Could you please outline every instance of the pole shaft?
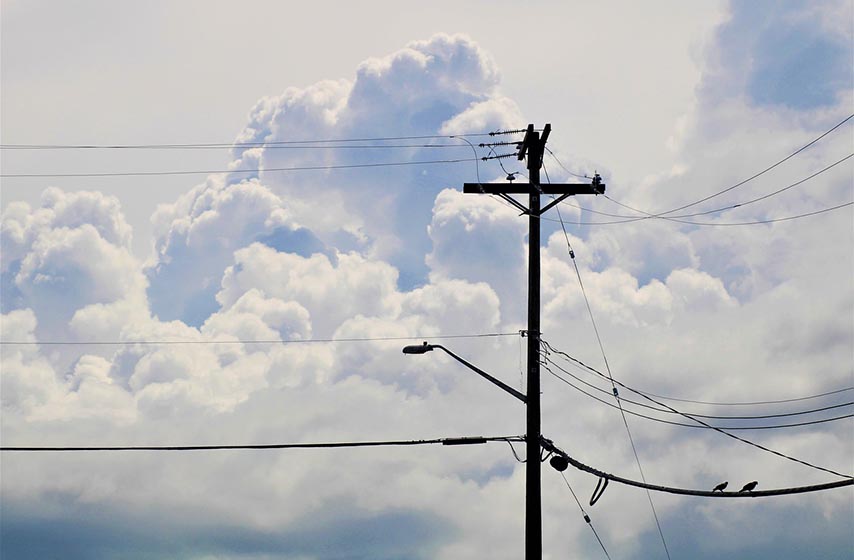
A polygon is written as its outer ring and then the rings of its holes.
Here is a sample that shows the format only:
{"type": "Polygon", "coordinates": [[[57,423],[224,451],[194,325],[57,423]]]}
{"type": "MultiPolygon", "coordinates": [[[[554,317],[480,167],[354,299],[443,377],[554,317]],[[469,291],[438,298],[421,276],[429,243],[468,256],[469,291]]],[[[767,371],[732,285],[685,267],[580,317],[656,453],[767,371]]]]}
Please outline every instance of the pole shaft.
{"type": "Polygon", "coordinates": [[[526,560],[541,560],[542,554],[541,464],[540,457],[541,412],[540,407],[540,364],[539,355],[540,333],[540,223],[539,215],[541,205],[539,186],[543,147],[538,132],[532,132],[528,146],[528,165],[530,185],[529,206],[528,321],[528,344],[527,423],[526,448],[527,452],[526,475],[526,510],[525,555],[526,560]]]}

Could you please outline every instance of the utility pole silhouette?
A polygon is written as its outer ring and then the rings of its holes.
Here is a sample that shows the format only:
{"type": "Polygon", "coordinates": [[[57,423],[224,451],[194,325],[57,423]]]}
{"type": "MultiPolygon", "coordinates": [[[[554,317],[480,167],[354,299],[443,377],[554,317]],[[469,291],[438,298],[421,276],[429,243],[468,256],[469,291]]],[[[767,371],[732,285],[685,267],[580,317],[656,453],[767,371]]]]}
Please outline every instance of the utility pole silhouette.
{"type": "Polygon", "coordinates": [[[527,361],[528,381],[527,385],[526,482],[525,560],[542,560],[541,454],[540,351],[540,216],[569,196],[580,194],[599,194],[606,189],[597,174],[590,184],[540,184],[540,171],[547,141],[551,130],[551,124],[545,124],[542,135],[529,123],[522,142],[518,144],[518,161],[527,158],[527,168],[529,172],[529,184],[514,185],[512,180],[507,183],[465,183],[463,192],[475,194],[494,194],[504,199],[529,217],[529,232],[528,241],[529,251],[528,290],[527,361]],[[527,208],[509,195],[528,194],[529,199],[527,208]],[[556,195],[555,199],[541,207],[541,195],[556,195]]]}

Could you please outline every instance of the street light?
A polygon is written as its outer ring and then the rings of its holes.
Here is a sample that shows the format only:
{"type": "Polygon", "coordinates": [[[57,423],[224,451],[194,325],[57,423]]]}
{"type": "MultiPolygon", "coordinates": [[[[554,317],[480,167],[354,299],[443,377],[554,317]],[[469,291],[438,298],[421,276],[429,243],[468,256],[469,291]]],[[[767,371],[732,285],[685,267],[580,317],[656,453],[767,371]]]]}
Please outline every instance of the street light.
{"type": "Polygon", "coordinates": [[[440,349],[465,366],[518,399],[527,405],[528,400],[527,396],[492,376],[440,345],[429,344],[425,341],[422,345],[413,345],[405,346],[402,351],[405,354],[422,354],[436,349],[440,349]]]}

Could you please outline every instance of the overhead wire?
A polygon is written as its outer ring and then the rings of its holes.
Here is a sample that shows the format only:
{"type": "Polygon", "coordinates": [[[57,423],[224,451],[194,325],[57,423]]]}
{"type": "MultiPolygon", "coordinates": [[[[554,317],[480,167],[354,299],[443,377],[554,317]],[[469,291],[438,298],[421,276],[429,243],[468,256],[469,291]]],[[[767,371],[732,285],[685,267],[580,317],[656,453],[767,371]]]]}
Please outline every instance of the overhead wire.
{"type": "Polygon", "coordinates": [[[491,442],[519,442],[524,441],[524,436],[495,436],[491,437],[471,436],[464,437],[411,440],[398,440],[343,442],[284,443],[264,444],[210,445],[164,445],[142,446],[0,446],[0,451],[9,452],[106,452],[129,451],[189,451],[297,449],[346,448],[404,446],[411,446],[440,444],[449,446],[486,443],[491,442]]]}
{"type": "Polygon", "coordinates": [[[571,493],[582,514],[583,518],[592,531],[595,537],[603,551],[606,557],[610,560],[611,558],[603,542],[597,532],[590,517],[585,510],[563,472],[560,473],[567,487],[571,493]]]}
{"type": "MultiPolygon", "coordinates": [[[[701,203],[739,187],[755,179],[780,165],[815,144],[853,118],[853,113],[828,130],[780,160],[747,178],[735,184],[702,198],[673,209],[661,212],[650,212],[632,207],[616,200],[602,192],[605,198],[618,205],[644,215],[642,216],[611,215],[602,212],[589,210],[580,206],[570,205],[581,209],[615,217],[626,218],[622,220],[605,222],[571,222],[575,225],[610,225],[656,218],[692,225],[705,226],[735,226],[764,224],[803,218],[832,211],[854,204],[854,201],[847,203],[826,208],[812,212],[774,219],[737,222],[698,222],[686,220],[680,218],[699,216],[739,207],[768,198],[794,187],[832,168],[853,156],[853,153],[814,174],[798,182],[753,200],[738,204],[707,211],[676,216],[668,215],[701,203]]],[[[578,177],[590,178],[586,175],[581,175],[572,171],[564,165],[553,151],[546,148],[551,157],[568,173],[578,177]]]]}
{"type": "Polygon", "coordinates": [[[844,392],[854,390],[854,387],[845,387],[838,389],[801,397],[774,400],[758,401],[725,402],[713,401],[705,401],[665,396],[648,391],[640,391],[644,394],[667,400],[707,405],[722,406],[742,406],[763,405],[787,403],[814,399],[844,392]]]}
{"type": "MultiPolygon", "coordinates": [[[[450,135],[445,134],[441,135],[418,135],[350,138],[315,139],[245,142],[211,143],[163,143],[141,144],[0,144],[0,149],[15,149],[19,150],[36,149],[170,149],[197,148],[217,148],[266,147],[300,145],[311,145],[331,143],[347,143],[439,139],[447,139],[450,135]]],[[[472,137],[489,136],[491,133],[460,133],[452,136],[457,137],[472,137]]]]}
{"type": "MultiPolygon", "coordinates": [[[[731,431],[737,431],[779,429],[814,425],[852,418],[854,414],[850,414],[822,419],[785,424],[741,426],[706,426],[673,421],[658,418],[625,408],[626,413],[655,422],[694,429],[711,429],[718,428],[731,431]]],[[[557,363],[550,360],[540,365],[558,380],[593,399],[612,408],[619,409],[617,405],[590,393],[572,383],[551,369],[549,365],[556,367],[564,373],[571,375],[557,363]]],[[[622,397],[623,401],[643,406],[643,405],[622,397]]],[[[670,412],[670,411],[655,409],[660,412],[670,412]]]]}
{"type": "MultiPolygon", "coordinates": [[[[656,212],[650,212],[631,207],[616,201],[609,197],[605,197],[613,202],[617,203],[626,208],[639,213],[646,214],[645,218],[656,217],[662,217],[696,205],[711,199],[742,186],[772,170],[817,143],[853,118],[854,114],[850,114],[845,118],[823,133],[809,142],[783,158],[747,178],[707,196],[675,208],[666,211],[656,212]]],[[[588,178],[586,175],[579,175],[566,168],[552,150],[547,150],[555,160],[564,170],[573,175],[588,178]]]]}
{"type": "Polygon", "coordinates": [[[841,121],[805,145],[796,150],[782,159],[749,177],[735,184],[695,201],[664,212],[660,212],[656,214],[670,214],[694,206],[737,188],[763,175],[807,149],[821,140],[839,128],[854,117],[854,114],[850,114],[841,121]]]}
{"type": "MultiPolygon", "coordinates": [[[[712,227],[742,226],[759,225],[790,221],[809,217],[827,213],[854,205],[854,201],[844,203],[814,211],[779,218],[733,222],[699,222],[687,220],[673,219],[667,220],[688,225],[712,227]]],[[[624,220],[599,222],[595,221],[564,221],[568,224],[582,226],[593,226],[616,225],[635,222],[640,220],[624,220]]],[[[542,217],[539,219],[554,222],[559,222],[555,219],[542,217]]]]}
{"type": "MultiPolygon", "coordinates": [[[[609,217],[626,218],[625,223],[650,219],[663,219],[680,223],[686,223],[683,218],[702,216],[743,207],[772,197],[787,191],[804,183],[826,172],[853,157],[854,157],[854,152],[846,156],[800,180],[774,191],[750,200],[704,211],[684,214],[665,216],[650,214],[643,216],[630,216],[622,214],[612,214],[601,212],[595,212],[609,217]]],[[[604,193],[600,193],[603,197],[616,204],[629,208],[627,206],[604,193]]],[[[572,206],[587,211],[592,210],[573,205],[572,206]]]]}
{"type": "MultiPolygon", "coordinates": [[[[849,401],[811,409],[771,414],[751,415],[713,415],[690,412],[691,415],[703,418],[730,420],[745,420],[778,418],[816,413],[854,405],[854,401],[849,401]]],[[[595,390],[602,393],[610,395],[612,393],[578,377],[556,364],[554,365],[567,375],[595,390]]],[[[674,414],[672,411],[622,397],[622,400],[637,406],[668,414],[674,414]]],[[[548,356],[544,356],[544,359],[548,360],[548,356]]]]}
{"type": "MultiPolygon", "coordinates": [[[[200,340],[152,340],[142,339],[122,341],[115,340],[87,341],[18,341],[0,340],[0,345],[31,346],[43,345],[50,346],[60,346],[64,345],[75,346],[110,345],[192,345],[237,344],[299,344],[322,343],[342,343],[388,341],[405,341],[422,339],[426,336],[418,335],[411,336],[361,337],[314,339],[294,339],[286,340],[264,339],[200,340]]],[[[473,334],[429,335],[431,339],[462,339],[519,336],[519,332],[479,333],[473,334]]]]}
{"type": "Polygon", "coordinates": [[[579,365],[600,376],[605,379],[608,379],[620,386],[652,402],[668,409],[686,418],[733,439],[767,452],[790,461],[798,463],[808,467],[835,475],[844,478],[851,478],[851,475],[844,474],[783,453],[767,447],[731,433],[725,429],[711,425],[704,421],[689,414],[680,411],[668,405],[654,399],[611,377],[607,376],[603,373],[566,353],[551,346],[547,341],[543,340],[551,352],[564,357],[564,358],[579,365]]]}
{"type": "Polygon", "coordinates": [[[278,172],[308,171],[375,168],[464,163],[472,161],[468,158],[453,159],[371,163],[304,166],[223,170],[184,170],[162,171],[116,172],[51,173],[0,173],[0,178],[87,178],[110,177],[154,176],[196,175],[203,174],[207,175],[226,174],[246,174],[278,172]]]}
{"type": "MultiPolygon", "coordinates": [[[[610,377],[610,367],[601,337],[592,310],[575,257],[570,240],[558,208],[558,215],[566,241],[569,255],[573,265],[586,306],[588,313],[606,368],[610,377]]],[[[645,476],[629,425],[620,400],[616,386],[614,386],[613,393],[619,407],[623,421],[641,478],[645,481],[645,476]]],[[[650,493],[647,491],[647,496],[659,535],[667,558],[671,558],[665,537],[650,493]]],[[[551,182],[544,162],[540,162],[548,182],[551,182]]]]}
{"type": "MultiPolygon", "coordinates": [[[[775,196],[800,185],[828,171],[853,157],[854,153],[852,153],[800,180],[774,191],[750,200],[700,212],[675,215],[652,214],[634,208],[614,199],[605,193],[600,193],[606,199],[618,205],[645,215],[642,216],[631,216],[623,214],[614,214],[591,209],[564,201],[560,203],[585,211],[614,218],[620,218],[619,220],[599,222],[569,222],[575,225],[611,225],[631,223],[652,219],[660,219],[688,225],[705,226],[724,226],[753,225],[797,219],[827,212],[854,204],[851,202],[817,211],[782,218],[736,222],[701,222],[683,219],[712,214],[743,207],[775,196]]],[[[554,159],[559,162],[551,151],[554,159]]]]}

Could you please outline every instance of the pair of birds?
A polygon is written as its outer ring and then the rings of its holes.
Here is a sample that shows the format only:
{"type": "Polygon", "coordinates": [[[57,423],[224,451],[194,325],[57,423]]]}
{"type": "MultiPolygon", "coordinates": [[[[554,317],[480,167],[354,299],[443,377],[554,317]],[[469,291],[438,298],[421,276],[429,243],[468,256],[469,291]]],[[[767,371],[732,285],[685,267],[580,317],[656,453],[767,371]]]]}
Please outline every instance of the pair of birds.
{"type": "MultiPolygon", "coordinates": [[[[738,493],[750,492],[755,489],[758,484],[758,481],[753,481],[744,485],[742,489],[738,493]]],[[[722,492],[728,485],[728,481],[725,481],[714,487],[713,492],[717,491],[722,492]]]]}

